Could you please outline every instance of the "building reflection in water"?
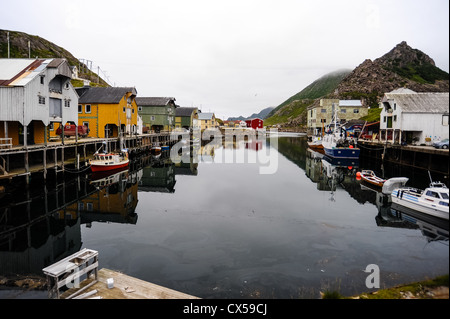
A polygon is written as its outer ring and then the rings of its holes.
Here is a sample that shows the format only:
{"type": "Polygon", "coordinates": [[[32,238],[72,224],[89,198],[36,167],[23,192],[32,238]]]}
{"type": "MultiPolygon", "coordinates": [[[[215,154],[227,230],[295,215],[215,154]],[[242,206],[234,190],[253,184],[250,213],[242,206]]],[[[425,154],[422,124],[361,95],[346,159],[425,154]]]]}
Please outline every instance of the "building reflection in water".
{"type": "Polygon", "coordinates": [[[82,245],[81,225],[85,224],[89,228],[93,222],[103,222],[137,224],[138,217],[135,211],[138,204],[138,191],[149,191],[174,193],[175,174],[197,175],[197,164],[193,162],[172,164],[166,151],[161,157],[145,156],[130,164],[129,169],[101,174],[90,174],[74,176],[66,176],[65,180],[29,187],[20,184],[10,185],[0,199],[0,275],[42,275],[42,269],[80,250],[82,245]]]}

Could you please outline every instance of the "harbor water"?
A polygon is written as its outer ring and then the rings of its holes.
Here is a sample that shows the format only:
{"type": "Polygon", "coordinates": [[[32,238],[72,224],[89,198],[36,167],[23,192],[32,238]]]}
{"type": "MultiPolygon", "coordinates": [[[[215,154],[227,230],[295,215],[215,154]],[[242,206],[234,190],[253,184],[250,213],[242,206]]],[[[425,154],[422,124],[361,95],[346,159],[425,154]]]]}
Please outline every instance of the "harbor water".
{"type": "MultiPolygon", "coordinates": [[[[379,289],[447,274],[449,266],[448,221],[434,220],[421,215],[392,209],[388,196],[362,184],[355,174],[362,169],[371,169],[384,178],[405,176],[409,178],[408,185],[424,189],[429,183],[428,172],[379,162],[362,156],[356,161],[336,163],[308,149],[305,136],[281,135],[257,141],[237,141],[191,146],[180,163],[167,150],[158,157],[150,155],[131,165],[129,170],[109,176],[78,175],[62,180],[47,181],[45,188],[33,179],[29,190],[20,185],[7,189],[0,199],[0,276],[41,274],[43,268],[83,248],[99,251],[99,267],[116,270],[140,279],[202,298],[255,298],[300,299],[320,298],[320,292],[337,291],[344,295],[352,295],[377,290],[367,282],[375,266],[379,271],[379,289]]],[[[431,176],[436,180],[448,183],[448,176],[431,176]]]]}

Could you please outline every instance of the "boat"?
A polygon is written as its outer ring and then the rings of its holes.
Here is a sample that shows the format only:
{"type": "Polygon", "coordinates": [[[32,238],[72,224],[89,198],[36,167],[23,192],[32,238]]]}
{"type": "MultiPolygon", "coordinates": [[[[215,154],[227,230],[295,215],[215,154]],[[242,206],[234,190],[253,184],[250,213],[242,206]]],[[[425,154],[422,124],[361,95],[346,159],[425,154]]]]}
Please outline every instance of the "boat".
{"type": "Polygon", "coordinates": [[[128,150],[123,148],[120,152],[112,152],[108,151],[108,146],[106,140],[101,147],[94,154],[94,158],[89,161],[92,172],[110,171],[128,167],[129,163],[128,150]],[[104,152],[100,153],[100,149],[105,146],[104,152]]]}
{"type": "Polygon", "coordinates": [[[312,136],[312,141],[308,141],[308,147],[313,150],[321,152],[323,152],[322,137],[318,136],[314,136],[313,138],[312,136]]]}
{"type": "Polygon", "coordinates": [[[338,124],[337,123],[337,108],[335,108],[333,119],[334,119],[334,125],[332,129],[329,129],[327,133],[323,138],[322,144],[326,155],[335,158],[346,158],[359,159],[360,149],[356,145],[356,141],[352,138],[347,138],[347,133],[344,127],[338,124]]]}
{"type": "Polygon", "coordinates": [[[411,187],[405,187],[397,188],[392,191],[391,197],[392,203],[424,213],[433,216],[448,220],[449,218],[449,189],[444,183],[438,182],[431,182],[428,188],[422,190],[411,187]]]}
{"type": "Polygon", "coordinates": [[[363,170],[356,175],[360,177],[362,181],[378,187],[382,187],[386,181],[386,179],[381,178],[377,176],[376,175],[373,170],[363,170]]]}
{"type": "Polygon", "coordinates": [[[150,151],[152,155],[159,155],[161,153],[162,149],[160,145],[158,144],[160,143],[156,143],[151,147],[150,151]]]}

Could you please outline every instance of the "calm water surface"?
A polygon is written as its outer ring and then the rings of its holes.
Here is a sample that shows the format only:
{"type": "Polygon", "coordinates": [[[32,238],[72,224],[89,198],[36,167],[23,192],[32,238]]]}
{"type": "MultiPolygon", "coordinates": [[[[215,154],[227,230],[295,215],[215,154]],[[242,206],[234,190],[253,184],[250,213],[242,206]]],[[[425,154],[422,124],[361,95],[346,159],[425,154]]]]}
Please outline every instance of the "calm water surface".
{"type": "MultiPolygon", "coordinates": [[[[428,182],[428,174],[399,167],[386,167],[363,158],[353,163],[330,163],[308,149],[305,137],[287,137],[279,137],[275,144],[241,142],[212,149],[207,146],[198,149],[199,163],[172,164],[165,154],[159,159],[118,177],[119,183],[97,190],[85,178],[65,186],[85,190],[85,197],[76,199],[61,212],[52,214],[52,222],[60,226],[47,227],[50,238],[28,239],[28,244],[3,236],[0,254],[4,272],[36,271],[56,261],[56,256],[65,256],[85,247],[99,251],[100,268],[114,269],[147,281],[203,298],[319,298],[319,291],[336,290],[348,295],[372,290],[366,286],[366,267],[373,263],[379,266],[381,288],[449,273],[448,222],[436,223],[418,216],[392,210],[387,198],[372,190],[362,187],[355,175],[358,170],[369,167],[383,177],[406,176],[410,178],[409,184],[423,188],[428,182]],[[275,174],[260,174],[259,154],[271,154],[277,166],[275,174]],[[29,265],[16,265],[23,262],[29,265]],[[27,256],[24,261],[23,250],[27,256]]],[[[30,232],[38,236],[37,226],[30,232]]],[[[23,205],[14,210],[25,210],[23,205]]]]}

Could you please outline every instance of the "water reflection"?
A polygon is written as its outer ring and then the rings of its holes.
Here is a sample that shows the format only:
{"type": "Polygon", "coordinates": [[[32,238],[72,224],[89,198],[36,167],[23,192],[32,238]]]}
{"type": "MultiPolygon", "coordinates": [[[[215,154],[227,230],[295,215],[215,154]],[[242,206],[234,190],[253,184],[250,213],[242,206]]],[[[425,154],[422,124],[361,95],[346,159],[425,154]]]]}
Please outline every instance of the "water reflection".
{"type": "MultiPolygon", "coordinates": [[[[352,233],[366,233],[371,226],[383,230],[410,229],[419,230],[426,242],[448,243],[448,222],[431,219],[393,206],[388,196],[364,186],[356,178],[356,173],[368,164],[363,161],[334,161],[324,155],[308,149],[305,137],[280,137],[277,152],[286,159],[279,176],[272,176],[273,186],[259,175],[250,175],[251,166],[243,163],[242,167],[201,164],[220,162],[232,151],[236,157],[249,158],[244,152],[264,152],[268,145],[265,141],[224,141],[220,143],[186,143],[180,151],[184,155],[181,162],[173,164],[167,151],[158,156],[144,156],[131,163],[130,169],[102,175],[84,175],[49,182],[42,187],[39,183],[28,188],[20,185],[10,189],[0,200],[0,274],[41,274],[43,268],[80,250],[83,245],[81,226],[90,227],[89,237],[96,237],[102,230],[91,226],[97,221],[105,227],[142,225],[147,238],[130,238],[134,246],[129,248],[125,240],[114,244],[120,254],[130,254],[130,248],[138,250],[140,254],[130,268],[137,272],[135,276],[151,281],[161,278],[161,284],[203,297],[238,297],[248,290],[248,297],[277,297],[296,296],[295,289],[306,289],[308,297],[315,295],[308,285],[316,287],[325,265],[334,265],[333,260],[343,259],[342,265],[351,268],[346,258],[357,260],[353,255],[383,255],[384,250],[360,237],[353,241],[352,233]],[[370,213],[369,224],[362,224],[361,229],[344,224],[349,220],[361,217],[342,213],[332,215],[322,210],[323,202],[315,203],[313,198],[325,198],[327,207],[344,207],[349,210],[357,210],[363,206],[370,213]],[[156,214],[165,206],[178,201],[165,216],[156,214]],[[258,281],[254,286],[235,284],[241,279],[258,281]],[[201,190],[203,205],[195,201],[196,190],[201,190]],[[240,174],[254,179],[244,184],[240,174]],[[317,272],[313,272],[311,264],[321,266],[317,272]],[[212,176],[200,177],[199,169],[212,176]],[[378,250],[372,252],[363,249],[364,245],[378,250]],[[220,277],[208,278],[209,270],[220,277]],[[296,288],[291,278],[304,285],[296,288]],[[144,261],[154,267],[140,266],[144,261]],[[301,200],[304,193],[311,198],[301,200]],[[183,288],[194,287],[192,292],[183,288]],[[358,245],[365,251],[360,254],[358,245]],[[243,185],[252,185],[247,190],[243,185]],[[156,273],[148,274],[154,268],[156,273]]],[[[114,264],[121,269],[123,264],[132,263],[129,258],[114,258],[114,264]]],[[[113,244],[114,238],[100,244],[101,248],[113,244]]],[[[103,255],[109,255],[106,247],[103,255]]]]}

